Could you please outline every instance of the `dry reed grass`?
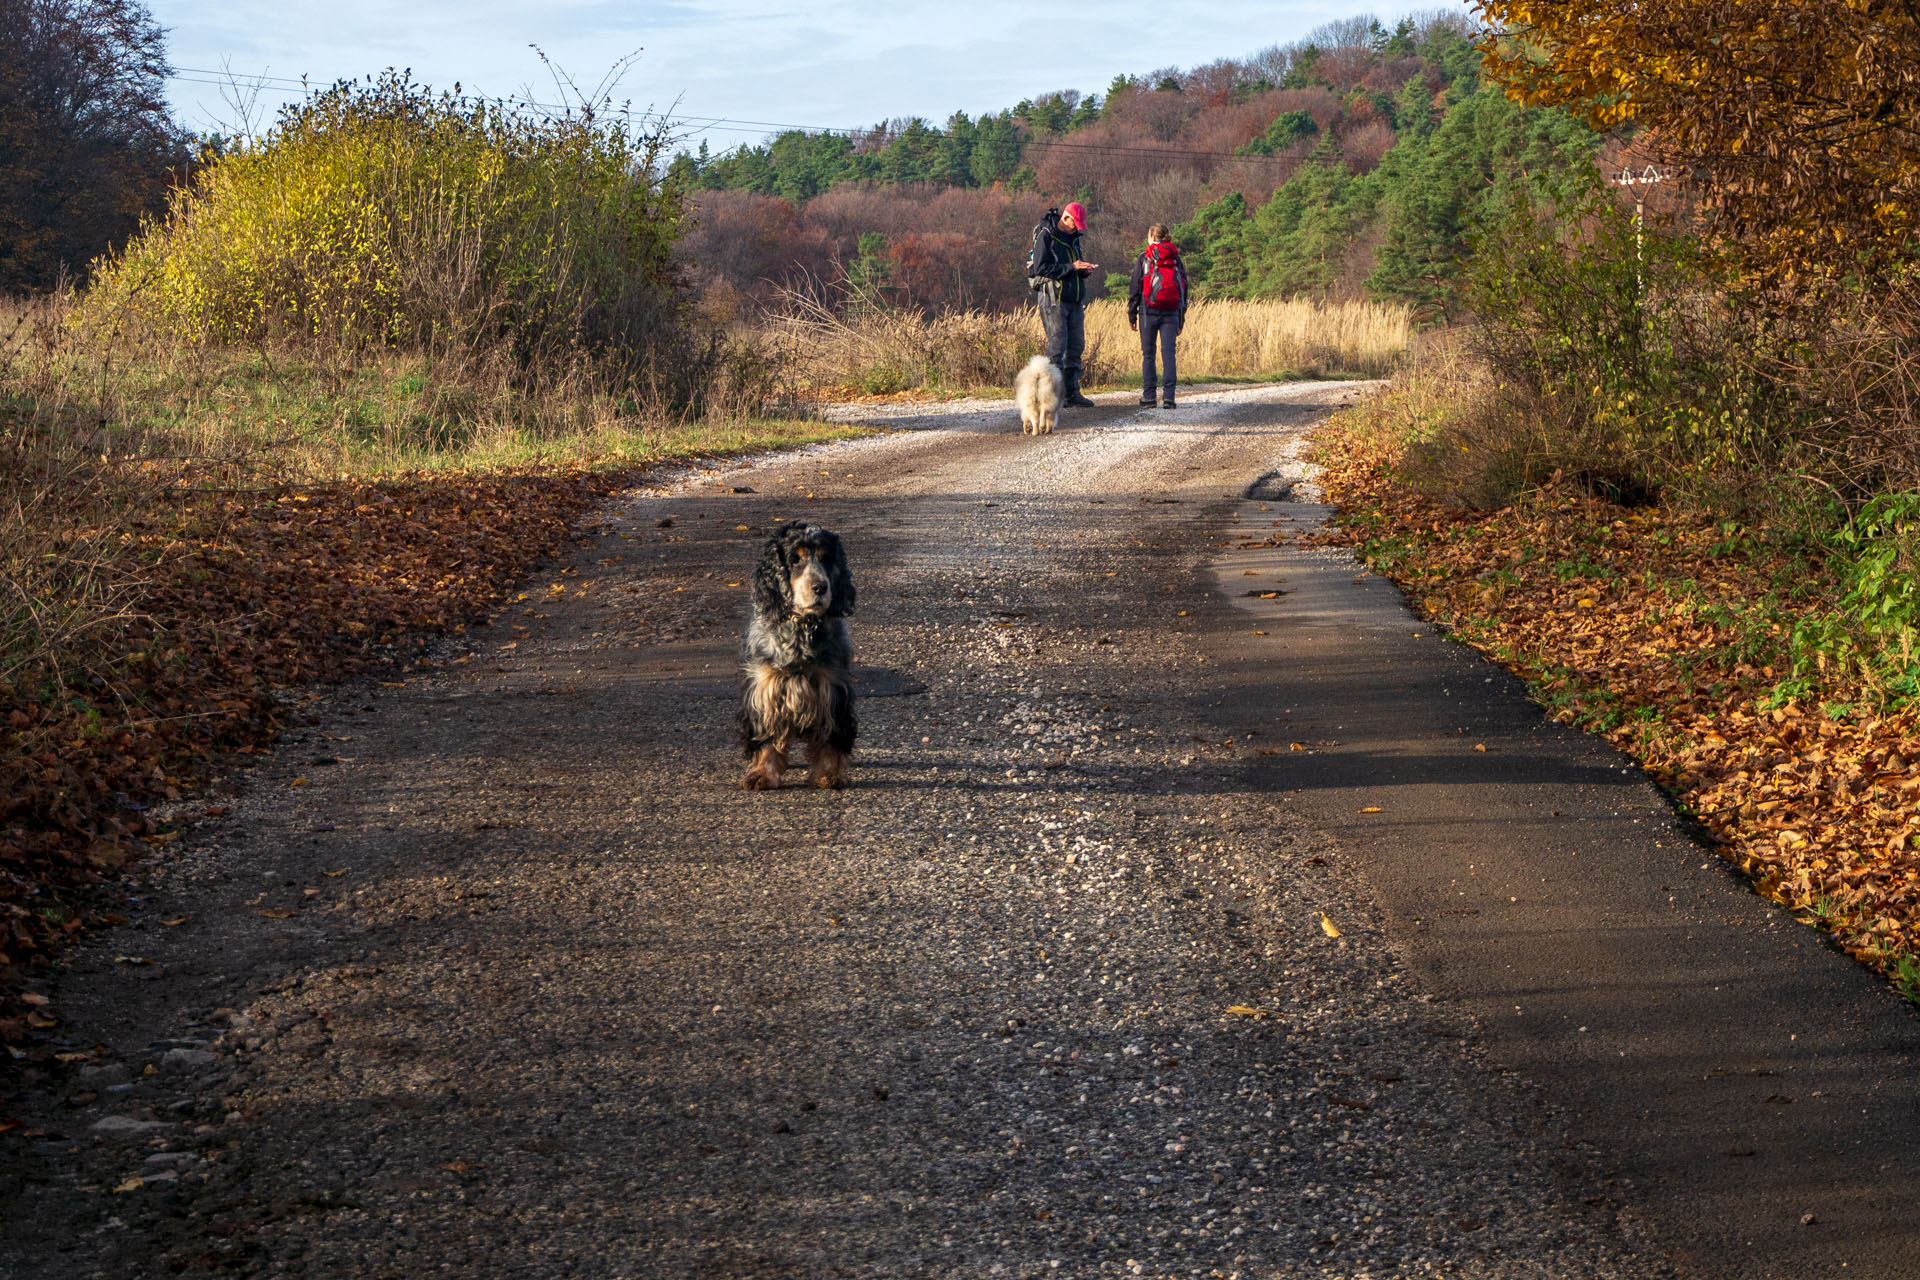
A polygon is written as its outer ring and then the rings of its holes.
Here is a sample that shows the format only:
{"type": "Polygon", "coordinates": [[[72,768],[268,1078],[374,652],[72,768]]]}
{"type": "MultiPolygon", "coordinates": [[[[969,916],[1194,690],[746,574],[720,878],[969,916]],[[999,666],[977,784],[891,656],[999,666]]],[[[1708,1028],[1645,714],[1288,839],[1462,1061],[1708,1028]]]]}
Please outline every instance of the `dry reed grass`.
{"type": "Polygon", "coordinates": [[[629,466],[682,456],[724,454],[858,434],[859,428],[768,414],[787,401],[778,366],[746,346],[721,350],[697,412],[615,395],[592,370],[576,367],[534,380],[496,357],[321,346],[294,352],[174,340],[138,323],[74,324],[75,299],[63,296],[0,303],[0,693],[91,678],[142,594],[143,567],[127,554],[126,529],[182,496],[205,490],[256,491],[290,485],[320,486],[414,472],[629,466]]]}
{"type": "Polygon", "coordinates": [[[912,389],[943,390],[1010,384],[1015,373],[1044,344],[1036,314],[973,311],[946,311],[931,316],[915,311],[864,308],[838,309],[813,295],[795,291],[783,296],[781,309],[759,329],[755,337],[802,385],[817,388],[853,388],[875,395],[912,389]]]}
{"type": "Polygon", "coordinates": [[[132,318],[92,316],[76,325],[71,297],[0,304],[0,401],[48,447],[105,455],[116,462],[174,460],[231,482],[270,476],[277,483],[317,483],[427,469],[634,461],[750,445],[770,421],[790,419],[796,395],[779,364],[748,344],[714,341],[700,359],[705,384],[691,401],[609,378],[588,359],[533,372],[499,352],[449,348],[438,352],[322,343],[268,347],[182,341],[132,318]]]}
{"type": "MultiPolygon", "coordinates": [[[[932,391],[1009,387],[1020,366],[1045,343],[1037,311],[922,313],[865,309],[841,312],[813,297],[793,293],[757,336],[802,384],[819,388],[852,387],[874,395],[921,388],[932,391]]],[[[1359,302],[1327,304],[1304,300],[1194,302],[1179,342],[1178,361],[1182,380],[1354,374],[1379,377],[1391,372],[1412,340],[1411,314],[1402,306],[1359,302]]],[[[1125,303],[1109,299],[1090,304],[1086,319],[1085,381],[1090,385],[1130,384],[1138,367],[1138,337],[1127,325],[1125,303]]]]}
{"type": "MultiPolygon", "coordinates": [[[[1191,304],[1177,345],[1177,363],[1182,379],[1349,374],[1377,377],[1391,373],[1413,339],[1411,311],[1402,305],[1367,302],[1324,303],[1308,299],[1195,301],[1191,304]]],[[[1124,366],[1138,349],[1138,337],[1128,328],[1124,302],[1103,299],[1088,308],[1086,327],[1089,349],[1097,342],[1124,366]]],[[[1127,381],[1123,368],[1114,380],[1127,381]]]]}
{"type": "Polygon", "coordinates": [[[95,641],[126,621],[137,597],[137,583],[119,540],[126,512],[143,506],[167,484],[165,460],[137,461],[114,449],[96,389],[79,390],[70,384],[62,336],[66,299],[56,298],[16,306],[0,325],[0,694],[21,680],[62,690],[69,678],[91,674],[88,663],[71,659],[95,651],[95,641]]]}

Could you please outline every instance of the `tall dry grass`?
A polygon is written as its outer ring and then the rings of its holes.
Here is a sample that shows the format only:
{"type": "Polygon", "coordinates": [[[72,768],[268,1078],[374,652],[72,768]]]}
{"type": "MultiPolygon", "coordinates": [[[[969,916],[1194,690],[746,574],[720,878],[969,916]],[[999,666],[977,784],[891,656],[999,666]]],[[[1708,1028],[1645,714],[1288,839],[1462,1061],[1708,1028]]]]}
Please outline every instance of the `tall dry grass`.
{"type": "Polygon", "coordinates": [[[803,386],[815,388],[852,388],[875,395],[912,389],[959,390],[1010,383],[1014,372],[1045,343],[1036,315],[966,310],[927,315],[916,311],[869,308],[840,309],[813,295],[793,291],[782,299],[783,306],[752,337],[803,386]]]}
{"type": "Polygon", "coordinates": [[[142,595],[146,567],[128,553],[128,530],[196,490],[249,491],[370,479],[410,472],[641,465],[672,457],[724,454],[858,434],[857,428],[776,415],[790,395],[778,367],[748,346],[720,347],[702,400],[677,411],[633,398],[583,366],[531,381],[499,353],[325,344],[252,347],[178,340],[139,320],[103,323],[98,305],[84,324],[73,318],[85,301],[60,295],[0,303],[0,696],[111,674],[96,667],[142,595]]]}
{"type": "MultiPolygon", "coordinates": [[[[1346,373],[1378,378],[1392,372],[1413,338],[1411,311],[1403,305],[1360,301],[1331,303],[1303,299],[1195,301],[1191,304],[1177,346],[1177,365],[1183,380],[1346,373]]],[[[1088,308],[1086,328],[1089,348],[1098,342],[1104,352],[1132,354],[1138,351],[1138,337],[1128,327],[1124,302],[1103,299],[1088,308]]]]}
{"type": "MultiPolygon", "coordinates": [[[[796,294],[756,335],[801,384],[818,388],[853,388],[876,395],[908,390],[958,391],[1009,387],[1019,367],[1045,344],[1037,310],[1003,313],[953,311],[927,315],[912,311],[838,310],[817,299],[796,294]]],[[[1361,302],[1325,304],[1307,300],[1194,302],[1179,340],[1178,366],[1182,381],[1347,374],[1383,377],[1394,369],[1414,338],[1410,313],[1404,306],[1361,302]]],[[[1139,339],[1128,327],[1124,302],[1103,299],[1088,306],[1084,380],[1090,385],[1131,383],[1139,367],[1139,339]]]]}
{"type": "Polygon", "coordinates": [[[772,418],[792,417],[796,391],[781,366],[748,344],[713,339],[700,357],[706,379],[697,399],[677,399],[605,377],[590,359],[544,369],[534,378],[505,352],[454,347],[435,350],[325,343],[254,346],[178,339],[136,316],[104,315],[101,300],[59,296],[0,303],[0,400],[14,421],[32,424],[43,446],[127,461],[174,459],[221,483],[318,483],[416,470],[636,460],[743,445],[772,418]]]}
{"type": "Polygon", "coordinates": [[[73,385],[63,353],[64,298],[49,298],[0,312],[0,697],[17,684],[62,689],[68,679],[89,674],[87,665],[72,658],[93,651],[94,642],[124,623],[135,603],[137,582],[119,540],[129,512],[143,508],[168,481],[169,459],[136,459],[114,445],[97,388],[73,385]]]}

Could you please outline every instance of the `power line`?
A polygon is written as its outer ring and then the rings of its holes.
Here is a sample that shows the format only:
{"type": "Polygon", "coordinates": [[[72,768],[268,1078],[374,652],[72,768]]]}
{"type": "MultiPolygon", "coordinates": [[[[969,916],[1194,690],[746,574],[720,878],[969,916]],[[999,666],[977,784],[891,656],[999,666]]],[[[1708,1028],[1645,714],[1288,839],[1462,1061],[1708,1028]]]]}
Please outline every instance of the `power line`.
{"type": "MultiPolygon", "coordinates": [[[[1067,141],[1059,138],[1044,138],[1031,136],[1023,141],[1060,149],[1121,154],[1132,154],[1162,157],[1278,162],[1285,157],[1253,153],[1206,151],[1183,148],[1148,147],[1067,141]]],[[[817,136],[838,136],[857,139],[876,131],[872,129],[805,125],[745,120],[728,117],[683,117],[676,118],[684,123],[710,122],[692,132],[698,133],[710,131],[755,132],[761,129],[774,129],[817,136]]]]}
{"type": "Polygon", "coordinates": [[[190,76],[216,76],[222,78],[214,83],[264,84],[268,82],[275,82],[291,87],[304,87],[310,82],[305,78],[298,79],[274,76],[263,73],[255,74],[236,73],[226,69],[175,67],[170,78],[195,83],[209,83],[205,81],[190,80],[190,76]]]}
{"type": "MultiPolygon", "coordinates": [[[[256,87],[288,91],[313,92],[320,83],[310,79],[297,79],[259,74],[248,74],[201,68],[176,67],[168,78],[173,82],[243,90],[256,87]]],[[[565,104],[549,103],[510,95],[493,100],[507,105],[549,111],[565,111],[571,109],[565,104]]],[[[327,82],[328,86],[345,82],[341,79],[327,82]]]]}
{"type": "MultiPolygon", "coordinates": [[[[1149,147],[1069,141],[1029,135],[1023,142],[1058,149],[1106,153],[1143,155],[1161,158],[1187,158],[1271,162],[1281,162],[1285,157],[1255,153],[1205,151],[1193,149],[1149,147]]],[[[705,125],[693,132],[723,131],[734,132],[757,132],[758,128],[748,128],[743,126],[770,127],[817,136],[842,136],[855,140],[874,131],[867,129],[850,129],[788,125],[767,125],[763,122],[740,121],[732,124],[716,123],[705,125]]],[[[724,121],[729,118],[678,117],[680,121],[689,122],[702,119],[724,121]]]]}
{"type": "MultiPolygon", "coordinates": [[[[1022,141],[1055,149],[1123,155],[1250,162],[1281,163],[1286,157],[1253,153],[1207,151],[1181,148],[1136,146],[1068,141],[1060,138],[1042,138],[1030,136],[1022,141]]],[[[669,125],[680,124],[695,125],[689,136],[710,132],[760,133],[766,130],[858,139],[876,131],[870,128],[811,125],[747,120],[731,117],[704,117],[680,116],[664,118],[669,125]]],[[[246,75],[208,69],[180,67],[171,77],[174,81],[223,88],[265,85],[310,90],[312,81],[265,75],[246,75]],[[220,79],[196,78],[217,75],[220,79]]],[[[566,105],[509,97],[498,100],[511,105],[546,111],[568,111],[566,105]]],[[[746,143],[729,148],[729,152],[746,149],[746,143]]]]}

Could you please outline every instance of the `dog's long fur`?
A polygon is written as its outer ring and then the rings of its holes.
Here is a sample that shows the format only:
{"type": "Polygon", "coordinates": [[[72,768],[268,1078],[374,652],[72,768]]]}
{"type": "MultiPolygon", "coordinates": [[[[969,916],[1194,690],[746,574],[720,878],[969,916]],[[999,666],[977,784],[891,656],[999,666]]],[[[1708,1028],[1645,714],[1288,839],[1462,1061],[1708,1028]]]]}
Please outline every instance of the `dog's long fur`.
{"type": "Polygon", "coordinates": [[[1042,354],[1036,354],[1018,373],[1015,384],[1015,398],[1021,413],[1022,434],[1047,434],[1053,430],[1064,395],[1064,378],[1061,370],[1042,354]]]}
{"type": "Polygon", "coordinates": [[[842,543],[834,533],[818,526],[794,524],[786,527],[765,542],[752,582],[753,611],[744,642],[739,729],[744,752],[752,763],[741,784],[748,789],[776,789],[780,784],[790,746],[803,742],[807,747],[810,785],[838,789],[848,784],[850,758],[856,735],[850,641],[845,619],[854,609],[856,593],[842,543]]]}

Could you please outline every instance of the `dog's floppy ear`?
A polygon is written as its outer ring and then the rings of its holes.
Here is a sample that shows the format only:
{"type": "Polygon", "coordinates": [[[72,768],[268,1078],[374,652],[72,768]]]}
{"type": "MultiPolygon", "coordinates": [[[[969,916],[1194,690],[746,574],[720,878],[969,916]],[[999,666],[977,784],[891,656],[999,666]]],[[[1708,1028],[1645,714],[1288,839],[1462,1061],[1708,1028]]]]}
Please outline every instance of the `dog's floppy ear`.
{"type": "Polygon", "coordinates": [[[853,614],[856,602],[856,592],[843,544],[836,534],[826,530],[818,530],[817,540],[826,552],[831,595],[830,614],[844,616],[853,614]]]}
{"type": "Polygon", "coordinates": [[[789,556],[783,531],[770,537],[764,545],[753,576],[752,595],[756,611],[762,614],[780,616],[788,612],[791,601],[791,584],[788,569],[789,556]]]}

